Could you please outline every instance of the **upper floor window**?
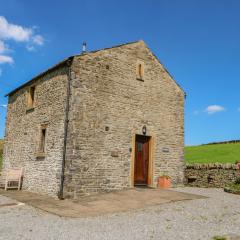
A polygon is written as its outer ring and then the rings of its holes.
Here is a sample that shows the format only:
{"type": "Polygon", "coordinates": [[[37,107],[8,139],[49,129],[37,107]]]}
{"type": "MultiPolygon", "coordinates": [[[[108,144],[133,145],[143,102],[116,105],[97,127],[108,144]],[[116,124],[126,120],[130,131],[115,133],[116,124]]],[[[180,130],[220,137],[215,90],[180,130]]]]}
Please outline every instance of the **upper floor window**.
{"type": "Polygon", "coordinates": [[[27,104],[28,108],[34,108],[35,102],[35,86],[31,86],[28,91],[27,104]]]}
{"type": "Polygon", "coordinates": [[[138,80],[143,80],[144,78],[144,63],[143,62],[138,60],[137,62],[136,73],[137,76],[136,76],[138,80]]]}
{"type": "Polygon", "coordinates": [[[39,152],[41,153],[45,153],[45,149],[46,137],[46,128],[45,126],[41,128],[40,137],[39,152]]]}

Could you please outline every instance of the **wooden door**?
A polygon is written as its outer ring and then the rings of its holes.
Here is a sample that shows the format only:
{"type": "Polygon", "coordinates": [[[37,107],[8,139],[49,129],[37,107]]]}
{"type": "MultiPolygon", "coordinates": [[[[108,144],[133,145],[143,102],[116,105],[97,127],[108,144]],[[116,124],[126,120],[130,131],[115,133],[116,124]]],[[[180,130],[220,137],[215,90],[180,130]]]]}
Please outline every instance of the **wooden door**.
{"type": "Polygon", "coordinates": [[[148,183],[148,177],[149,157],[149,137],[140,135],[136,135],[135,152],[135,156],[134,175],[134,185],[147,185],[148,183]]]}

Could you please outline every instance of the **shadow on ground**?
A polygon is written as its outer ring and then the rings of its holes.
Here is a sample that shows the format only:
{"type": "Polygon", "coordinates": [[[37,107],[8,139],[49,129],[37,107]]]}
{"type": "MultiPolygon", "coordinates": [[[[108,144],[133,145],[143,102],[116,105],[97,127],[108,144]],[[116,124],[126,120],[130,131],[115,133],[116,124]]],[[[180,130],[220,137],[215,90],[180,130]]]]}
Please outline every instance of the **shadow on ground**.
{"type": "Polygon", "coordinates": [[[174,190],[155,189],[136,188],[128,190],[119,191],[108,193],[100,194],[92,196],[84,197],[77,201],[67,200],[57,200],[53,198],[47,196],[29,192],[25,191],[8,191],[0,190],[0,194],[5,196],[27,204],[53,214],[64,217],[89,217],[128,211],[133,210],[144,208],[150,206],[179,201],[199,199],[207,197],[198,195],[174,191],[174,190]]]}

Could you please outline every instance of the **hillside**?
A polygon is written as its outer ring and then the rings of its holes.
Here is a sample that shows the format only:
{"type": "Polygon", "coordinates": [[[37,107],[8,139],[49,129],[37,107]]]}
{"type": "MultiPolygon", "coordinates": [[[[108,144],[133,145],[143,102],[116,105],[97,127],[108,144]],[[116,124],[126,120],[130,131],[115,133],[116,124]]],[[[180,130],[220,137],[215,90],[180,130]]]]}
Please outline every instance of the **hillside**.
{"type": "Polygon", "coordinates": [[[240,143],[228,143],[224,144],[220,143],[218,144],[194,146],[189,146],[185,147],[185,156],[186,162],[190,164],[195,163],[217,163],[215,162],[222,163],[234,163],[238,160],[240,160],[240,143]]]}

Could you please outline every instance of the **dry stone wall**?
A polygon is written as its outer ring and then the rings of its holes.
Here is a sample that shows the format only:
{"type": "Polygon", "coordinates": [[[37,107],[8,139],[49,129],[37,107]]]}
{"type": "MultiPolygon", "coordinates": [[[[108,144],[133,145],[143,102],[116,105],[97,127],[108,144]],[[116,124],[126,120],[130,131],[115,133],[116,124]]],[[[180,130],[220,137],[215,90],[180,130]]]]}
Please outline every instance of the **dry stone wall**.
{"type": "Polygon", "coordinates": [[[203,187],[224,187],[229,184],[234,182],[239,176],[240,178],[240,171],[238,165],[234,164],[219,164],[215,163],[217,164],[200,164],[188,165],[185,170],[185,173],[186,185],[192,186],[203,187]]]}

